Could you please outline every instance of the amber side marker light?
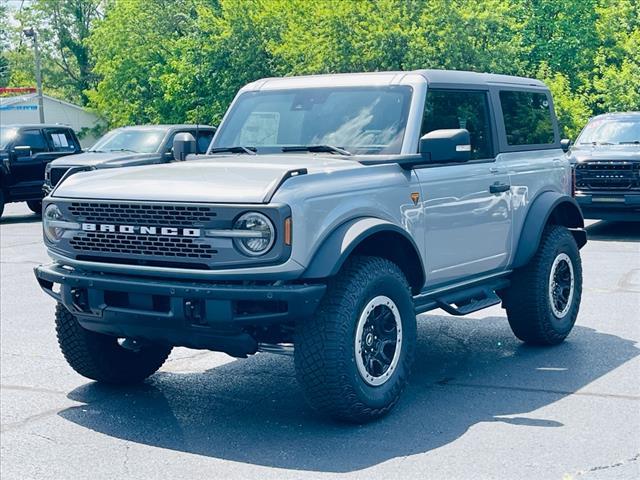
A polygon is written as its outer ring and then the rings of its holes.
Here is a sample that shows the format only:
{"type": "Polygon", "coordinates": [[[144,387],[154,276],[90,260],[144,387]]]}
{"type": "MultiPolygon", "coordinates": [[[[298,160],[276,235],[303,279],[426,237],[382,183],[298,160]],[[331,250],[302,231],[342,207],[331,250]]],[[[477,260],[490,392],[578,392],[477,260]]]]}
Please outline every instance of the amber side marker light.
{"type": "Polygon", "coordinates": [[[287,217],[285,220],[284,225],[284,241],[285,245],[290,246],[292,242],[292,222],[291,217],[287,217]]]}

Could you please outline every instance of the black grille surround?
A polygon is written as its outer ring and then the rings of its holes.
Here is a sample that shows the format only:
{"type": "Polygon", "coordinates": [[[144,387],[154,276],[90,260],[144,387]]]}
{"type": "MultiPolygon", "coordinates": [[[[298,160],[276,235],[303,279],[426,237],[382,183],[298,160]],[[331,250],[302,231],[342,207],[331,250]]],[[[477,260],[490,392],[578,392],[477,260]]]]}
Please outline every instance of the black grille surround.
{"type": "Polygon", "coordinates": [[[576,189],[580,191],[636,191],[640,190],[640,162],[624,161],[589,161],[578,163],[575,168],[576,170],[576,189]]]}
{"type": "Polygon", "coordinates": [[[50,170],[50,183],[52,187],[56,186],[60,181],[62,178],[71,167],[52,167],[50,170]]]}
{"type": "Polygon", "coordinates": [[[53,198],[51,203],[55,203],[62,212],[65,220],[81,224],[90,224],[90,229],[68,230],[62,240],[54,244],[47,242],[48,248],[64,257],[78,260],[114,264],[165,267],[169,268],[206,270],[263,265],[272,265],[282,263],[290,256],[291,247],[283,244],[278,234],[284,231],[284,219],[291,215],[291,209],[285,205],[260,205],[174,203],[59,199],[53,198]],[[248,257],[237,249],[230,238],[204,236],[205,230],[227,230],[232,229],[236,219],[248,210],[263,213],[271,219],[276,229],[276,239],[270,251],[259,257],[248,257]],[[109,231],[101,231],[100,226],[109,225],[109,231]]]}

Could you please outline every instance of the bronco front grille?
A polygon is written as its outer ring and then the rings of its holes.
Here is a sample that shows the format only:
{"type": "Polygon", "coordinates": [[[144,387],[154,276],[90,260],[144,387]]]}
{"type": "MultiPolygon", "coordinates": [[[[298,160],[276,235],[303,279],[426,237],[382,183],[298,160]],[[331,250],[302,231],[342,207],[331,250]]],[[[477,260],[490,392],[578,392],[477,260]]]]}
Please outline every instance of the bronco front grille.
{"type": "Polygon", "coordinates": [[[214,220],[216,213],[211,207],[203,206],[177,205],[143,204],[117,203],[79,203],[73,202],[68,206],[68,210],[75,220],[83,222],[135,225],[144,225],[170,227],[194,227],[201,226],[214,220]]]}
{"type": "Polygon", "coordinates": [[[98,252],[155,257],[171,257],[185,259],[212,259],[217,251],[199,239],[170,237],[161,236],[153,237],[146,235],[132,235],[116,233],[96,232],[84,232],[73,236],[69,243],[77,252],[92,253],[98,252]]]}
{"type": "Polygon", "coordinates": [[[618,161],[595,161],[576,164],[576,188],[579,190],[633,190],[640,189],[640,162],[618,161]]]}

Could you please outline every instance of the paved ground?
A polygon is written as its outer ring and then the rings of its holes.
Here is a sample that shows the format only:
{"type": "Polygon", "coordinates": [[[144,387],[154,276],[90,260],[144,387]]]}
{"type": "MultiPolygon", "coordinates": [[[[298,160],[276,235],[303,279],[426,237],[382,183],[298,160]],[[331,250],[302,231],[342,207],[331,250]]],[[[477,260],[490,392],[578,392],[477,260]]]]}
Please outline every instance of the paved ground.
{"type": "Polygon", "coordinates": [[[8,206],[1,228],[1,479],[224,478],[344,478],[515,479],[640,479],[640,225],[598,223],[588,227],[591,241],[583,251],[585,286],[579,322],[566,343],[546,350],[524,346],[511,335],[503,310],[495,307],[463,320],[436,313],[420,317],[418,360],[410,385],[397,409],[388,417],[372,425],[357,427],[340,425],[320,419],[304,404],[289,358],[261,354],[238,362],[226,355],[179,349],[157,375],[140,388],[107,388],[86,380],[69,370],[57,348],[52,321],[54,302],[38,290],[30,268],[47,260],[40,238],[40,224],[21,203],[8,206]]]}

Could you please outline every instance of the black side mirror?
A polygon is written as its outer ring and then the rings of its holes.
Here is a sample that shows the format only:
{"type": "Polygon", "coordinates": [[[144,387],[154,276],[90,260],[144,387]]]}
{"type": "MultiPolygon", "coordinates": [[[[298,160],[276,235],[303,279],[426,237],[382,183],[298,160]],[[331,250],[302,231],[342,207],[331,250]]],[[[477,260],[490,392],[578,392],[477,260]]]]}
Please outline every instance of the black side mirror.
{"type": "Polygon", "coordinates": [[[184,161],[189,154],[196,153],[196,142],[194,136],[191,134],[186,132],[175,134],[173,142],[173,155],[176,160],[180,161],[184,161]]]}
{"type": "Polygon", "coordinates": [[[469,132],[465,129],[442,129],[440,130],[435,130],[424,135],[420,140],[420,153],[425,161],[429,163],[458,162],[465,162],[471,159],[471,145],[469,132]]]}
{"type": "Polygon", "coordinates": [[[560,145],[564,153],[568,152],[573,143],[570,139],[563,139],[560,141],[560,145]]]}
{"type": "Polygon", "coordinates": [[[29,146],[16,146],[13,148],[13,152],[16,158],[28,157],[32,155],[31,147],[29,146]]]}

